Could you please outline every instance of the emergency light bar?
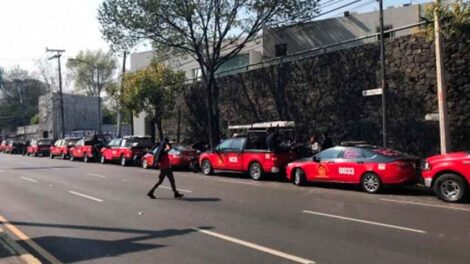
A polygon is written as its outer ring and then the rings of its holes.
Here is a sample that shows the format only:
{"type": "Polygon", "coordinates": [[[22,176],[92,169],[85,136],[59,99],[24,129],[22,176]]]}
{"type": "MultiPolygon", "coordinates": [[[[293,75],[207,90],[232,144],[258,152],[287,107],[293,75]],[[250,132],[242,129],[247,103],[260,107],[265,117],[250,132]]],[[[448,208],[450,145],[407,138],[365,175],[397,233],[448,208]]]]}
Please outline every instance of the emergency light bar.
{"type": "Polygon", "coordinates": [[[272,122],[266,122],[256,123],[249,125],[237,125],[229,126],[228,128],[229,130],[252,129],[257,129],[278,128],[276,127],[283,128],[292,128],[296,125],[294,121],[274,121],[272,122]]]}

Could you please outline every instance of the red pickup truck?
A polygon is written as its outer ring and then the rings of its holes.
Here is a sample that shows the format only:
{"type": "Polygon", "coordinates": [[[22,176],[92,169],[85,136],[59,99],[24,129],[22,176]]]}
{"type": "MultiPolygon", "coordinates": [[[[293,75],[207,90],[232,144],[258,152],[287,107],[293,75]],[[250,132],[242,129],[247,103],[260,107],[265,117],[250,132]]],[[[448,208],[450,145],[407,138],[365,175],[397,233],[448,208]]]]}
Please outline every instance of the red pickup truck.
{"type": "Polygon", "coordinates": [[[447,202],[460,202],[469,197],[470,193],[469,187],[470,185],[470,151],[464,151],[462,152],[458,152],[442,155],[438,155],[427,158],[421,165],[422,173],[422,177],[426,186],[433,188],[435,193],[438,198],[447,202]]]}
{"type": "Polygon", "coordinates": [[[214,170],[232,171],[243,172],[247,172],[252,179],[257,180],[262,180],[266,174],[276,174],[283,173],[287,164],[297,158],[297,154],[289,151],[272,151],[265,149],[260,149],[253,146],[247,137],[239,137],[237,138],[227,139],[220,144],[212,151],[206,152],[201,154],[199,159],[202,172],[207,175],[212,174],[214,170]]]}
{"type": "Polygon", "coordinates": [[[135,163],[139,163],[144,155],[148,151],[152,148],[153,144],[150,137],[140,136],[125,136],[127,137],[113,139],[106,146],[101,149],[101,155],[100,162],[105,163],[109,161],[113,161],[118,160],[122,166],[127,166],[130,162],[135,163]]]}
{"type": "Polygon", "coordinates": [[[72,148],[70,148],[69,154],[69,158],[72,162],[76,159],[82,159],[86,163],[92,160],[99,160],[100,153],[100,149],[105,145],[104,139],[98,138],[99,139],[87,138],[83,138],[76,143],[72,148]]]}
{"type": "Polygon", "coordinates": [[[32,155],[35,157],[39,155],[40,153],[42,156],[46,156],[49,155],[50,147],[52,144],[53,143],[52,140],[48,139],[34,139],[36,140],[32,140],[30,144],[27,148],[27,153],[28,155],[32,155]]]}
{"type": "Polygon", "coordinates": [[[57,156],[59,156],[63,159],[66,159],[69,155],[69,150],[78,142],[79,138],[63,138],[65,139],[60,139],[56,141],[54,145],[50,147],[50,158],[52,159],[57,156]]]}

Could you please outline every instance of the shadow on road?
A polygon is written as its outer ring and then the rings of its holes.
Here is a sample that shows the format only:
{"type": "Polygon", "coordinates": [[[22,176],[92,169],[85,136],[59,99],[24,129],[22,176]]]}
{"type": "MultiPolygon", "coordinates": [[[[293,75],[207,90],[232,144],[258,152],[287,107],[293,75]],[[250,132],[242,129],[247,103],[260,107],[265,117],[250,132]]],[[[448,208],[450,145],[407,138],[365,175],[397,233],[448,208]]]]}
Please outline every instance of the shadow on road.
{"type": "MultiPolygon", "coordinates": [[[[46,236],[34,238],[33,241],[46,249],[63,263],[73,263],[83,261],[88,261],[104,257],[110,257],[123,255],[129,253],[165,247],[167,245],[163,245],[149,242],[143,243],[144,240],[158,239],[186,235],[196,231],[194,228],[178,229],[152,230],[102,227],[74,225],[54,224],[23,222],[8,222],[12,225],[19,226],[65,229],[115,233],[132,234],[137,235],[116,240],[98,239],[104,237],[102,233],[95,234],[96,238],[73,237],[57,236],[46,236]]],[[[197,227],[201,229],[209,230],[214,227],[197,227]]],[[[5,224],[5,222],[0,222],[0,224],[5,224]]],[[[63,233],[68,233],[71,231],[67,231],[63,233]]]]}
{"type": "MultiPolygon", "coordinates": [[[[191,202],[217,202],[222,201],[222,199],[214,197],[186,197],[186,196],[177,200],[191,202]]],[[[174,198],[166,197],[157,197],[156,201],[157,200],[175,200],[174,198]]]]}

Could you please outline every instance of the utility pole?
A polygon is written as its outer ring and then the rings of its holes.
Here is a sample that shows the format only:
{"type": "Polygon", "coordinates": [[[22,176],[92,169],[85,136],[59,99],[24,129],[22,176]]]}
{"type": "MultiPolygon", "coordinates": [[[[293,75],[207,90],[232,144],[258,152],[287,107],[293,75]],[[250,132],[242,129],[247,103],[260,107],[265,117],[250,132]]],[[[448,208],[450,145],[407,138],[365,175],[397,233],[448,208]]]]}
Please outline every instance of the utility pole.
{"type": "Polygon", "coordinates": [[[127,53],[125,50],[123,54],[123,59],[122,72],[120,89],[118,102],[117,121],[117,137],[121,137],[122,131],[122,124],[122,109],[123,103],[121,98],[123,93],[123,89],[124,83],[123,85],[124,79],[124,75],[126,71],[126,59],[127,53]]]}
{"type": "Polygon", "coordinates": [[[441,0],[436,0],[436,5],[434,9],[434,24],[435,46],[436,68],[437,89],[438,101],[439,118],[440,138],[440,144],[441,154],[446,154],[450,149],[450,143],[449,128],[446,90],[445,77],[443,73],[444,69],[443,60],[441,33],[441,29],[439,9],[441,8],[441,0]]]}
{"type": "Polygon", "coordinates": [[[387,147],[388,136],[387,127],[387,111],[386,96],[387,92],[386,85],[385,57],[385,53],[384,32],[384,28],[383,5],[383,0],[378,0],[379,2],[380,25],[380,57],[381,73],[380,71],[381,76],[382,100],[382,127],[383,143],[383,147],[387,147]]]}
{"type": "Polygon", "coordinates": [[[46,52],[51,52],[56,53],[56,54],[49,58],[49,60],[57,58],[58,62],[59,85],[60,108],[60,121],[61,133],[60,137],[63,138],[65,137],[65,128],[64,117],[63,96],[62,85],[61,64],[61,59],[60,61],[63,52],[65,52],[65,50],[55,49],[50,49],[46,47],[46,52]]]}

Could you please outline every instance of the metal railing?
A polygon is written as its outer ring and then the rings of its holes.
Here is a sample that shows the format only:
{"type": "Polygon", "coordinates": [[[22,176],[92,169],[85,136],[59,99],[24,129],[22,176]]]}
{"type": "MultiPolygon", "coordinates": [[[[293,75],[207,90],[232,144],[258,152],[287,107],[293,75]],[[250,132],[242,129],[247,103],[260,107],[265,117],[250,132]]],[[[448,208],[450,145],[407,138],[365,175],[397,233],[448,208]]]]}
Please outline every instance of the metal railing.
{"type": "MultiPolygon", "coordinates": [[[[379,33],[375,33],[351,39],[330,44],[298,52],[288,55],[271,59],[261,61],[261,62],[250,64],[240,67],[233,68],[216,73],[216,78],[217,78],[237,73],[245,72],[256,69],[263,68],[296,60],[310,57],[319,55],[338,50],[333,48],[352,43],[362,41],[367,39],[376,38],[381,34],[379,33]]],[[[384,34],[391,33],[421,26],[431,23],[431,21],[424,21],[404,26],[384,31],[384,34]]],[[[195,78],[190,78],[186,79],[185,83],[191,83],[201,81],[201,77],[197,77],[195,78]]]]}

